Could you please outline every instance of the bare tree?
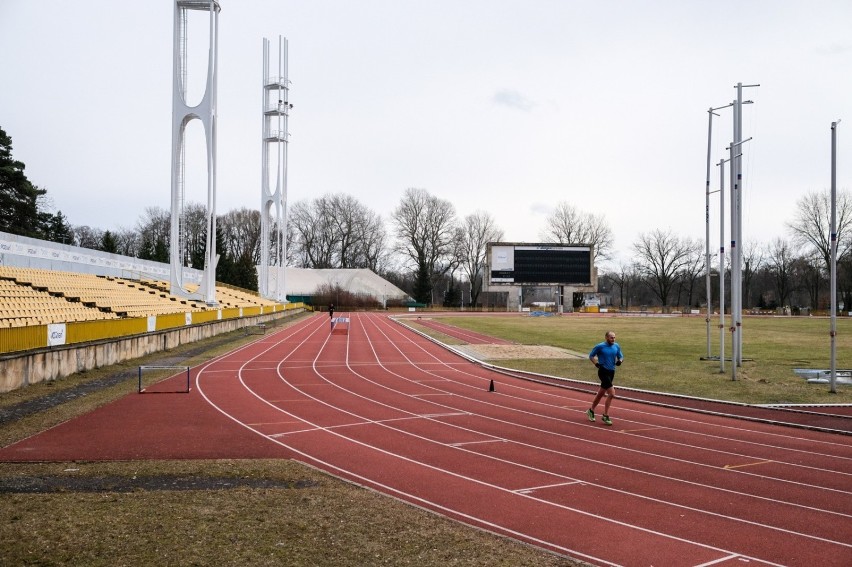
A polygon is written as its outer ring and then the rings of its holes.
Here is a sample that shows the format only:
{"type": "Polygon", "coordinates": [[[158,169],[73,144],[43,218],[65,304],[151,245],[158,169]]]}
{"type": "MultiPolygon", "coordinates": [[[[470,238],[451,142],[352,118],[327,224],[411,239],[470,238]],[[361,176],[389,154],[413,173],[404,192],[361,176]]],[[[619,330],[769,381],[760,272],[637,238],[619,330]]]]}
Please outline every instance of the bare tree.
{"type": "Polygon", "coordinates": [[[207,232],[207,209],[206,205],[195,202],[188,202],[184,208],[182,232],[185,238],[185,245],[183,263],[197,269],[204,269],[207,232]]]}
{"type": "Polygon", "coordinates": [[[776,295],[776,299],[779,306],[785,306],[792,290],[792,273],[794,257],[790,242],[781,238],[775,238],[770,244],[767,252],[766,265],[771,275],[776,295]]]}
{"type": "Polygon", "coordinates": [[[257,265],[260,260],[260,238],[261,224],[259,211],[245,208],[232,210],[218,217],[217,223],[229,255],[236,260],[242,259],[245,264],[251,263],[257,265]]]}
{"type": "Polygon", "coordinates": [[[745,308],[752,308],[752,283],[754,279],[754,275],[760,270],[765,260],[765,246],[757,241],[749,241],[743,248],[742,261],[743,259],[743,270],[742,274],[744,290],[743,295],[745,299],[745,308]]]}
{"type": "Polygon", "coordinates": [[[434,278],[447,273],[452,266],[452,255],[453,243],[456,236],[456,215],[454,207],[450,202],[433,196],[423,189],[409,188],[405,192],[398,207],[394,211],[391,218],[398,241],[397,248],[398,252],[410,260],[416,274],[414,294],[416,300],[425,303],[432,303],[432,294],[434,278]]]}
{"type": "Polygon", "coordinates": [[[477,211],[464,218],[460,233],[460,244],[461,266],[470,283],[471,297],[470,301],[471,305],[475,305],[483,286],[483,272],[486,263],[487,243],[492,242],[498,242],[502,240],[504,234],[503,230],[497,227],[494,218],[488,213],[484,211],[477,211]]]}
{"type": "Polygon", "coordinates": [[[75,244],[80,247],[95,250],[99,249],[104,232],[102,229],[94,228],[84,225],[77,226],[74,226],[72,232],[73,232],[75,244]]]}
{"type": "MultiPolygon", "coordinates": [[[[686,258],[678,278],[681,290],[686,297],[685,305],[690,308],[693,303],[693,297],[695,294],[695,287],[701,275],[705,274],[706,257],[702,243],[690,238],[685,238],[681,241],[685,248],[686,258]]],[[[678,305],[680,301],[681,293],[678,294],[678,305]]]]}
{"type": "Polygon", "coordinates": [[[170,212],[159,207],[147,207],[137,222],[137,230],[140,234],[142,243],[139,254],[140,258],[165,262],[169,262],[169,254],[171,219],[170,212]]]}
{"type": "Polygon", "coordinates": [[[291,209],[288,220],[293,229],[296,239],[294,244],[298,258],[298,266],[308,268],[332,268],[335,250],[334,245],[333,231],[329,215],[333,213],[324,199],[317,199],[311,202],[298,202],[291,209]]]}
{"type": "Polygon", "coordinates": [[[798,288],[807,294],[808,302],[811,309],[819,309],[819,300],[820,292],[826,280],[824,272],[821,265],[822,261],[817,255],[813,254],[809,256],[800,256],[795,258],[792,265],[794,281],[798,283],[798,288]]]}
{"type": "Polygon", "coordinates": [[[640,277],[637,265],[634,263],[627,263],[622,261],[616,267],[614,271],[609,272],[602,277],[606,278],[610,283],[613,288],[618,288],[619,299],[617,304],[621,308],[630,308],[630,288],[637,283],[640,277]]]}
{"type": "MultiPolygon", "coordinates": [[[[831,201],[830,191],[810,192],[799,199],[794,220],[786,224],[791,232],[795,244],[809,248],[820,257],[826,272],[830,271],[831,255],[831,237],[830,232],[831,210],[831,201]]],[[[837,192],[836,207],[837,261],[841,262],[852,250],[852,199],[847,191],[837,192]]]]}
{"type": "Polygon", "coordinates": [[[388,269],[390,252],[387,241],[387,234],[384,223],[380,215],[369,210],[365,215],[359,230],[359,258],[358,265],[371,270],[376,273],[382,273],[388,269]]]}
{"type": "Polygon", "coordinates": [[[683,273],[682,271],[690,260],[691,240],[679,238],[669,230],[664,232],[658,228],[649,233],[642,233],[634,243],[633,247],[637,254],[637,261],[639,269],[652,292],[660,301],[663,307],[667,306],[671,292],[683,273]]]}
{"type": "Polygon", "coordinates": [[[546,226],[541,236],[545,241],[566,244],[592,244],[594,248],[594,260],[609,258],[613,245],[612,232],[603,215],[596,215],[582,212],[566,202],[560,202],[554,211],[546,220],[546,226]]]}
{"type": "Polygon", "coordinates": [[[138,256],[141,246],[141,236],[136,230],[122,228],[115,233],[115,236],[117,248],[117,253],[125,256],[134,257],[138,256]]]}
{"type": "Polygon", "coordinates": [[[300,265],[311,268],[368,268],[378,272],[386,262],[388,254],[386,232],[381,217],[351,196],[340,194],[322,196],[309,202],[299,202],[292,207],[289,218],[288,228],[292,228],[294,238],[292,247],[300,265]]]}

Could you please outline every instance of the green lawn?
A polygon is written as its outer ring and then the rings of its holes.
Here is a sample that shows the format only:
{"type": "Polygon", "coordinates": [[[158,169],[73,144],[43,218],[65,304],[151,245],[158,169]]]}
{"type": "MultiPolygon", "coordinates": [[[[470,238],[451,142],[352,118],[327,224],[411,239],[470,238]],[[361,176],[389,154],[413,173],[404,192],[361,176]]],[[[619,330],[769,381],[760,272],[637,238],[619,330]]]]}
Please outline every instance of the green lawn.
{"type": "MultiPolygon", "coordinates": [[[[743,325],[743,366],[737,369],[737,381],[732,381],[730,362],[726,362],[724,374],[720,373],[719,361],[700,360],[707,355],[707,329],[704,317],[595,317],[568,315],[550,317],[506,316],[473,317],[442,315],[441,320],[450,324],[523,344],[556,346],[579,352],[588,352],[594,344],[601,342],[607,329],[615,331],[626,358],[616,375],[616,385],[747,403],[852,403],[852,386],[838,384],[837,393],[832,394],[828,385],[808,383],[793,372],[794,368],[830,368],[829,319],[812,317],[763,317],[745,318],[743,325]]],[[[587,360],[541,359],[540,360],[490,361],[497,365],[597,382],[595,370],[587,360]]],[[[837,318],[837,369],[852,369],[852,318],[837,318]]],[[[718,318],[711,322],[711,354],[718,357],[719,352],[718,318]]],[[[726,332],[726,358],[731,356],[730,333],[726,332]]]]}

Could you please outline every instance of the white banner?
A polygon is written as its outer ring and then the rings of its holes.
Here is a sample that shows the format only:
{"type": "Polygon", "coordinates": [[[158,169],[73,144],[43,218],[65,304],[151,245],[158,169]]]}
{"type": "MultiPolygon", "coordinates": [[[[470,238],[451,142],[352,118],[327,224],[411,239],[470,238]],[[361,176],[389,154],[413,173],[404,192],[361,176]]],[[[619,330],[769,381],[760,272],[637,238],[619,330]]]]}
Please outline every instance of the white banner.
{"type": "Polygon", "coordinates": [[[48,324],[47,326],[48,338],[48,346],[57,346],[66,344],[66,324],[62,323],[57,324],[48,324]]]}

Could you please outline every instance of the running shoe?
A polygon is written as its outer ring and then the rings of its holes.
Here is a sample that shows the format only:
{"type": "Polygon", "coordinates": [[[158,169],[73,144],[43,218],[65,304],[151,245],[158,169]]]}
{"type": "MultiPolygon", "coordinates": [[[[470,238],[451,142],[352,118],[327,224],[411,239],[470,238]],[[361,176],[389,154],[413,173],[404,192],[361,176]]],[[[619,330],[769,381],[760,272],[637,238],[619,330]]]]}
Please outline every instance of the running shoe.
{"type": "Polygon", "coordinates": [[[587,416],[589,420],[590,421],[594,422],[595,420],[595,414],[593,410],[592,409],[588,409],[586,413],[587,416]]]}
{"type": "Polygon", "coordinates": [[[610,426],[612,425],[612,422],[608,415],[604,414],[602,417],[602,420],[605,425],[610,426]]]}

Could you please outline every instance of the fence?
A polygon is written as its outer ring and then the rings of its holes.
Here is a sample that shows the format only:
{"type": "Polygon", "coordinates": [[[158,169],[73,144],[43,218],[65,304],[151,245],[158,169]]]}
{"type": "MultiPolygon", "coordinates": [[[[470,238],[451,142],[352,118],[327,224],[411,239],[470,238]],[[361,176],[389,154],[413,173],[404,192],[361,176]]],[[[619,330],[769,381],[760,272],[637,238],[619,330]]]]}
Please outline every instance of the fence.
{"type": "Polygon", "coordinates": [[[0,355],[49,347],[74,344],[121,337],[200,324],[218,320],[234,319],[268,314],[305,307],[302,303],[289,303],[270,306],[258,306],[246,308],[234,308],[186,313],[176,313],[146,317],[138,317],[121,319],[77,322],[9,328],[0,328],[0,355]]]}

